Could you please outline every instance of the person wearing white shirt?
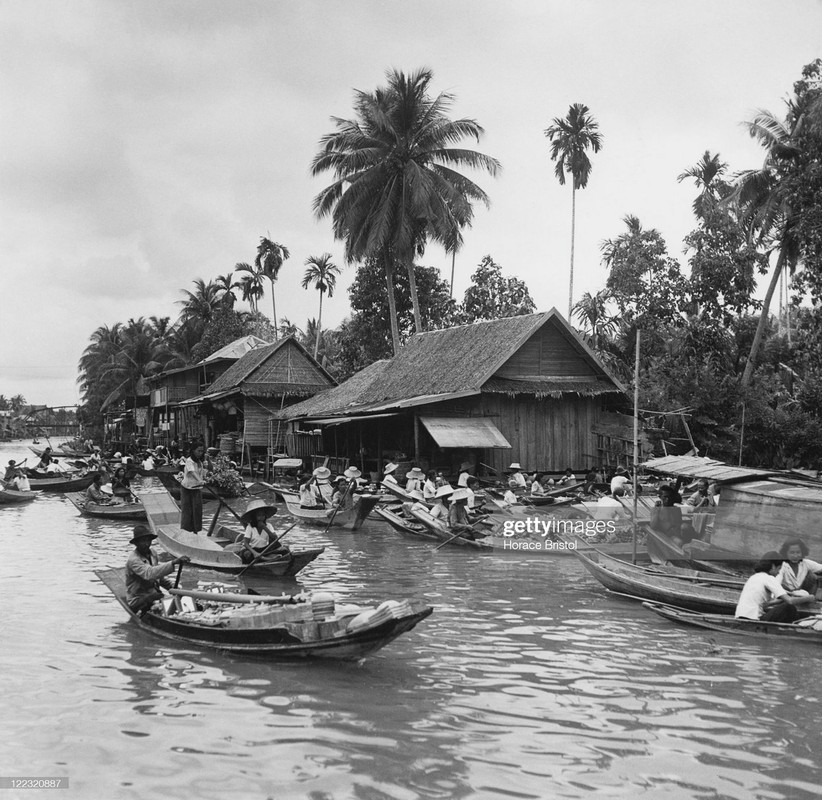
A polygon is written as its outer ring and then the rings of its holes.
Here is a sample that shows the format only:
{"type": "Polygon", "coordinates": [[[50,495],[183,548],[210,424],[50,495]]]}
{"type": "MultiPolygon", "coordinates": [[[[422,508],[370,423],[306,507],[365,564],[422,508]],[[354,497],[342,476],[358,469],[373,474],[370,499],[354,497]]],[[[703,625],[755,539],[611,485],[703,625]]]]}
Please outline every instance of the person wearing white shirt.
{"type": "Polygon", "coordinates": [[[513,462],[509,467],[511,474],[508,481],[512,480],[516,481],[517,487],[520,488],[525,488],[527,484],[525,477],[522,471],[522,466],[517,462],[513,462]]]}
{"type": "Polygon", "coordinates": [[[787,591],[804,590],[813,595],[817,588],[817,578],[822,572],[822,564],[807,558],[809,551],[807,544],[802,539],[793,539],[785,542],[780,549],[780,555],[785,559],[777,577],[782,585],[787,591]]]}
{"type": "Polygon", "coordinates": [[[155,463],[152,456],[147,453],[145,458],[142,463],[142,468],[147,471],[153,471],[155,468],[155,463]]]}
{"type": "Polygon", "coordinates": [[[406,483],[405,490],[409,493],[421,490],[425,477],[425,475],[421,469],[415,466],[406,474],[406,483]]]}
{"type": "Polygon", "coordinates": [[[791,623],[798,617],[796,606],[812,601],[813,597],[805,592],[800,596],[789,594],[777,578],[783,563],[783,558],[777,551],[769,551],[756,563],[753,574],[746,582],[741,592],[735,611],[735,617],[772,622],[791,623]]]}
{"type": "Polygon", "coordinates": [[[422,490],[423,496],[425,500],[433,500],[437,490],[436,479],[436,473],[434,470],[430,470],[427,474],[422,490]]]}
{"type": "Polygon", "coordinates": [[[624,496],[624,489],[618,488],[611,496],[605,495],[598,499],[594,517],[597,520],[614,520],[624,518],[624,509],[618,498],[624,496]]]}
{"type": "Polygon", "coordinates": [[[460,466],[460,473],[458,479],[458,487],[467,488],[469,476],[471,478],[471,469],[473,469],[473,465],[469,462],[465,461],[460,466]]]}
{"type": "Polygon", "coordinates": [[[629,484],[629,477],[623,474],[617,474],[611,479],[610,484],[610,489],[612,496],[616,489],[622,489],[624,492],[627,488],[626,484],[629,484]]]}
{"type": "Polygon", "coordinates": [[[509,481],[508,488],[503,497],[503,502],[508,506],[517,505],[519,504],[519,500],[514,490],[518,488],[518,482],[512,477],[509,481]]]}
{"type": "Polygon", "coordinates": [[[399,466],[395,463],[391,462],[386,465],[383,471],[383,483],[389,483],[393,485],[398,485],[396,478],[393,474],[399,466]]]}

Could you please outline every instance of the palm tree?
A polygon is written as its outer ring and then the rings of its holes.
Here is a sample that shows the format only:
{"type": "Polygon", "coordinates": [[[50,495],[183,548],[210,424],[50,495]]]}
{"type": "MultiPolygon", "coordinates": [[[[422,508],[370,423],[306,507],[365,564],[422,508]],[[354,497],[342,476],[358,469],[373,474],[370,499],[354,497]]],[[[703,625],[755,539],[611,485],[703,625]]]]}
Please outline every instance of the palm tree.
{"type": "Polygon", "coordinates": [[[234,273],[228,273],[224,275],[218,275],[214,282],[220,294],[220,303],[230,310],[233,306],[237,299],[234,289],[241,288],[241,284],[234,280],[234,273]]]}
{"type": "Polygon", "coordinates": [[[265,237],[261,237],[260,243],[257,248],[257,254],[255,260],[255,265],[260,272],[271,281],[271,288],[273,316],[272,320],[275,338],[277,338],[277,321],[274,285],[284,261],[289,258],[290,254],[287,248],[265,237]]]}
{"type": "Polygon", "coordinates": [[[452,120],[447,116],[455,97],[443,92],[432,99],[428,90],[434,74],[423,68],[409,75],[395,70],[387,72],[387,86],[370,93],[356,91],[353,120],[333,118],[337,130],[322,137],[319,151],[312,163],[312,176],[330,170],[336,179],[314,199],[314,211],[319,219],[331,214],[335,238],[345,241],[345,259],[350,262],[370,257],[382,260],[385,271],[395,353],[400,348],[393,289],[394,260],[405,265],[408,273],[416,331],[423,331],[414,270],[414,256],[422,253],[429,239],[442,244],[447,252],[455,252],[462,244],[462,229],[471,225],[474,201],[489,202],[485,192],[457,170],[466,167],[484,170],[494,176],[500,168],[499,161],[475,151],[452,146],[467,136],[479,141],[484,129],[473,119],[452,120]]]}
{"type": "Polygon", "coordinates": [[[194,279],[195,291],[181,290],[186,297],[176,303],[182,306],[181,318],[182,322],[192,322],[203,325],[209,322],[220,303],[219,288],[212,280],[207,283],[201,278],[194,279]]]}
{"type": "Polygon", "coordinates": [[[592,295],[586,291],[573,308],[573,314],[582,324],[585,331],[589,336],[591,345],[594,350],[599,350],[602,343],[617,329],[619,321],[617,317],[610,315],[607,306],[612,297],[608,289],[604,289],[592,295]]]}
{"type": "Polygon", "coordinates": [[[757,356],[768,320],[770,305],[781,274],[787,266],[792,273],[799,259],[799,244],[795,229],[797,221],[790,205],[788,181],[791,163],[800,153],[793,140],[798,122],[781,121],[770,112],[760,111],[747,125],[750,135],[766,148],[766,158],[761,169],[744,171],[737,176],[734,191],[728,200],[738,208],[741,223],[746,226],[751,239],[773,251],[778,251],[777,262],[763,302],[760,317],[743,373],[741,384],[743,390],[750,384],[757,356]]]}
{"type": "Polygon", "coordinates": [[[725,185],[721,178],[727,171],[727,163],[721,161],[719,154],[711,155],[710,151],[706,150],[698,162],[686,170],[677,177],[678,182],[689,179],[693,179],[696,185],[701,191],[693,203],[694,214],[700,219],[705,219],[711,209],[715,208],[721,198],[720,194],[721,188],[725,185]]]}
{"type": "Polygon", "coordinates": [[[246,263],[237,263],[235,267],[236,272],[243,274],[239,282],[243,300],[248,301],[253,312],[257,312],[258,303],[264,294],[264,290],[263,279],[264,275],[261,269],[246,263]]]}
{"type": "Polygon", "coordinates": [[[307,289],[312,284],[319,292],[320,296],[316,335],[314,347],[314,358],[317,358],[321,333],[322,309],[323,296],[326,291],[331,298],[336,286],[336,279],[341,270],[332,262],[330,253],[325,253],[321,256],[311,256],[305,261],[306,269],[302,282],[302,288],[307,289]]]}
{"type": "Polygon", "coordinates": [[[544,135],[551,141],[551,160],[556,161],[555,174],[561,186],[565,184],[565,173],[572,175],[572,217],[568,317],[571,318],[573,303],[574,244],[575,234],[575,194],[577,189],[584,189],[587,185],[592,168],[591,163],[586,151],[590,148],[595,153],[601,149],[603,138],[598,129],[598,124],[589,113],[589,108],[582,104],[572,104],[565,118],[554,118],[551,126],[544,131],[544,135]]]}

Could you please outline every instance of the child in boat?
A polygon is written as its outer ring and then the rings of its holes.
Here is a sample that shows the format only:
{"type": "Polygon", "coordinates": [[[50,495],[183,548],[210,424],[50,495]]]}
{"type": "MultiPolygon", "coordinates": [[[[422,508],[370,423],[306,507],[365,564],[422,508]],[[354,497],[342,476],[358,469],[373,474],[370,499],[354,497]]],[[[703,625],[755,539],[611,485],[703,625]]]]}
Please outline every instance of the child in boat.
{"type": "Polygon", "coordinates": [[[277,540],[277,536],[272,527],[268,524],[268,520],[277,512],[277,508],[260,499],[255,499],[249,503],[245,512],[240,519],[245,528],[243,533],[238,536],[234,544],[226,546],[226,550],[239,554],[245,563],[250,563],[264,551],[267,555],[286,554],[290,552],[286,547],[278,543],[274,544],[277,540]]]}
{"type": "Polygon", "coordinates": [[[775,551],[769,551],[754,565],[754,573],[746,582],[741,592],[735,612],[735,617],[773,622],[792,623],[798,618],[798,612],[796,606],[806,604],[813,601],[814,597],[806,592],[799,593],[788,593],[777,578],[783,565],[783,556],[775,551]]]}
{"type": "Polygon", "coordinates": [[[354,497],[352,489],[348,481],[344,476],[340,476],[337,480],[336,489],[333,494],[331,504],[335,507],[341,510],[346,509],[352,509],[354,505],[354,497]]]}
{"type": "Polygon", "coordinates": [[[809,549],[806,543],[801,539],[793,539],[785,541],[779,551],[784,560],[779,573],[777,577],[783,587],[788,591],[804,590],[810,594],[815,595],[818,583],[818,576],[822,575],[822,564],[808,558],[809,549]]]}

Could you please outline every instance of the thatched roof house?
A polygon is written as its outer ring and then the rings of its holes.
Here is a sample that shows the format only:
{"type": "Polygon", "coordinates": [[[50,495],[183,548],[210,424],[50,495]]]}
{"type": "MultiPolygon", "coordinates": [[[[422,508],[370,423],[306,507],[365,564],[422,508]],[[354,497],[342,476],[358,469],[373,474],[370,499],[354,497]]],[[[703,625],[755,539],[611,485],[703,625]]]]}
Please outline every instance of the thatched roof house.
{"type": "Polygon", "coordinates": [[[294,434],[299,428],[333,427],[333,441],[327,430],[322,443],[327,454],[340,449],[356,461],[364,448],[375,464],[385,457],[435,463],[469,457],[502,470],[512,459],[537,469],[560,469],[604,458],[610,445],[597,439],[596,429],[611,399],[624,398],[624,388],[554,308],[549,312],[476,323],[413,336],[393,359],[376,362],[341,385],[284,410],[278,417],[288,420],[294,434]],[[336,428],[347,422],[344,437],[336,428]]]}

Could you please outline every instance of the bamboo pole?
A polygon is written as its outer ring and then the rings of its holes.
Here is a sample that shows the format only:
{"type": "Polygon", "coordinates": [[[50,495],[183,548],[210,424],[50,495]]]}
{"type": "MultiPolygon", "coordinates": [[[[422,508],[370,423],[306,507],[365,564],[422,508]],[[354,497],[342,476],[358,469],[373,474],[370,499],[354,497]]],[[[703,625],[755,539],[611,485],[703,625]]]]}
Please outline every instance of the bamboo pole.
{"type": "Polygon", "coordinates": [[[637,561],[637,487],[639,452],[639,421],[638,417],[639,409],[639,385],[640,347],[640,330],[637,329],[636,344],[634,379],[634,413],[633,436],[633,478],[632,482],[633,494],[632,546],[632,560],[635,565],[637,561]]]}

